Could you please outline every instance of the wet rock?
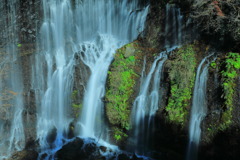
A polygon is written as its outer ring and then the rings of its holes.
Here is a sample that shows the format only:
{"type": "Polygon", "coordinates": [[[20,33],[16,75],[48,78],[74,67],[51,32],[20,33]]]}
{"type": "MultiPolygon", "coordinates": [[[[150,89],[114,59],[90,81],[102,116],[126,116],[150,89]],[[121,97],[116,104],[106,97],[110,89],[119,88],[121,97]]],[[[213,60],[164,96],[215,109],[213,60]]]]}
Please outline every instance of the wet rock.
{"type": "Polygon", "coordinates": [[[75,139],[75,140],[69,143],[62,147],[63,148],[56,153],[56,158],[59,160],[97,160],[105,160],[105,157],[102,156],[99,151],[101,151],[100,150],[94,142],[91,142],[87,144],[84,144],[84,142],[82,139],[78,138],[75,139]]]}
{"type": "Polygon", "coordinates": [[[83,140],[79,138],[76,138],[75,140],[69,143],[62,147],[62,149],[61,149],[56,153],[56,157],[60,160],[78,160],[78,159],[80,160],[81,154],[81,152],[80,151],[84,144],[83,140]]]}
{"type": "Polygon", "coordinates": [[[100,146],[100,150],[104,153],[107,151],[107,147],[103,146],[100,146]]]}
{"type": "Polygon", "coordinates": [[[49,132],[47,138],[47,142],[49,143],[53,143],[55,141],[57,134],[57,130],[58,129],[54,128],[50,131],[49,132]]]}
{"type": "Polygon", "coordinates": [[[133,43],[131,43],[126,46],[126,50],[124,56],[126,58],[127,58],[131,56],[135,56],[135,53],[136,49],[134,47],[133,43]]]}
{"type": "Polygon", "coordinates": [[[127,155],[122,153],[122,155],[121,153],[118,157],[118,160],[125,160],[129,159],[129,155],[128,157],[127,155]]]}
{"type": "Polygon", "coordinates": [[[137,154],[134,154],[131,159],[132,160],[145,160],[142,158],[140,158],[135,155],[137,154]]]}
{"type": "Polygon", "coordinates": [[[12,155],[11,158],[7,159],[8,160],[37,160],[38,156],[38,153],[35,151],[28,150],[24,150],[24,151],[17,152],[12,155]]]}
{"type": "Polygon", "coordinates": [[[40,156],[40,160],[44,160],[48,155],[49,154],[45,153],[40,156]]]}
{"type": "Polygon", "coordinates": [[[121,160],[142,160],[142,158],[138,158],[136,155],[131,159],[131,154],[128,155],[127,153],[121,153],[119,156],[118,153],[113,151],[108,152],[110,149],[105,146],[101,146],[99,147],[95,141],[91,139],[86,141],[79,138],[76,138],[75,140],[67,144],[60,149],[56,154],[55,158],[58,160],[107,160],[105,159],[112,160],[117,160],[115,159],[121,160]],[[103,151],[104,155],[101,154],[103,151]]]}

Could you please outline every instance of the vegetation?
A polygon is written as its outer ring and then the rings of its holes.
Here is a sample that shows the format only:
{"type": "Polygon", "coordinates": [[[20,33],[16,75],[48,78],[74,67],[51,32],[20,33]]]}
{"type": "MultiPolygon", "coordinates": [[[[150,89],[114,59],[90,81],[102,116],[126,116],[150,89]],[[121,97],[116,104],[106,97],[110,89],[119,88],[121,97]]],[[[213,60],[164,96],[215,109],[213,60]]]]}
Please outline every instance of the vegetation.
{"type": "Polygon", "coordinates": [[[211,117],[211,121],[207,123],[206,139],[204,139],[208,142],[211,142],[212,138],[220,131],[225,131],[225,130],[230,128],[233,123],[233,112],[235,108],[234,98],[236,98],[236,92],[237,94],[236,85],[236,81],[239,74],[240,64],[240,54],[238,53],[234,53],[230,52],[229,54],[228,52],[224,58],[219,58],[215,61],[210,64],[211,68],[212,68],[216,71],[213,72],[219,72],[220,69],[221,80],[222,78],[221,84],[223,91],[222,98],[224,99],[224,103],[222,108],[218,108],[221,110],[221,117],[219,121],[219,117],[211,117]]]}
{"type": "Polygon", "coordinates": [[[78,103],[78,90],[74,90],[72,93],[72,97],[71,95],[72,101],[72,109],[74,117],[74,118],[78,118],[82,109],[82,104],[80,103],[78,103]]]}
{"type": "Polygon", "coordinates": [[[135,72],[134,68],[136,64],[137,60],[135,55],[139,52],[137,50],[138,44],[134,42],[124,46],[124,47],[118,50],[117,51],[114,62],[112,63],[111,68],[108,74],[108,85],[106,93],[106,111],[109,121],[112,125],[117,126],[123,130],[119,130],[114,129],[114,137],[117,141],[121,139],[125,136],[122,131],[125,130],[129,130],[130,126],[129,122],[130,120],[130,112],[132,104],[131,99],[134,92],[135,81],[138,76],[135,72]]]}
{"type": "Polygon", "coordinates": [[[114,133],[114,138],[116,141],[117,142],[121,141],[123,139],[128,137],[127,134],[126,134],[120,129],[116,127],[113,129],[114,133]]]}
{"type": "Polygon", "coordinates": [[[213,61],[210,63],[210,67],[213,67],[211,68],[216,69],[217,65],[215,61],[213,61]]]}
{"type": "Polygon", "coordinates": [[[192,90],[194,85],[195,77],[195,71],[196,65],[195,52],[193,46],[194,45],[186,45],[180,49],[175,53],[176,55],[175,59],[169,62],[168,62],[171,67],[170,66],[169,74],[171,82],[170,83],[171,87],[170,91],[170,95],[166,109],[166,110],[168,114],[168,120],[171,122],[176,123],[174,124],[184,125],[185,122],[187,118],[188,112],[188,108],[190,104],[190,100],[192,96],[192,90]]]}
{"type": "Polygon", "coordinates": [[[223,89],[224,92],[223,97],[225,100],[225,106],[224,111],[222,117],[222,122],[220,126],[221,130],[223,130],[227,128],[231,123],[233,107],[233,101],[236,85],[236,83],[235,82],[238,75],[237,72],[239,71],[240,67],[240,55],[237,53],[233,53],[231,52],[227,54],[226,59],[224,65],[225,65],[225,69],[222,71],[221,72],[223,81],[222,85],[223,89]]]}

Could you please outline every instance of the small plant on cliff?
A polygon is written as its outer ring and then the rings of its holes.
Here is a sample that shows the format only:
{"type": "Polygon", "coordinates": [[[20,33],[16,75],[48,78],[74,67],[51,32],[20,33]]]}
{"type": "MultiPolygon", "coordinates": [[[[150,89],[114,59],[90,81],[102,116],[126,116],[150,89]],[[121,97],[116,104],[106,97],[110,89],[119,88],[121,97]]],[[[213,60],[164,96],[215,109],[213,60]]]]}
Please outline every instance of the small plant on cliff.
{"type": "Polygon", "coordinates": [[[224,65],[225,65],[225,69],[222,71],[221,72],[223,79],[222,87],[224,92],[223,97],[225,100],[225,110],[223,113],[222,118],[222,122],[221,126],[220,126],[222,130],[226,129],[231,123],[233,106],[233,101],[235,90],[236,83],[235,82],[238,75],[237,72],[239,72],[240,66],[240,54],[238,53],[233,53],[231,52],[227,54],[226,59],[224,65]]]}
{"type": "Polygon", "coordinates": [[[210,66],[214,69],[216,69],[217,64],[215,63],[217,62],[213,61],[210,63],[210,66]]]}
{"type": "Polygon", "coordinates": [[[114,138],[117,142],[122,140],[122,139],[127,137],[127,135],[118,128],[114,128],[114,138]]]}
{"type": "Polygon", "coordinates": [[[17,44],[17,47],[22,47],[22,44],[18,43],[20,44],[17,44]]]}

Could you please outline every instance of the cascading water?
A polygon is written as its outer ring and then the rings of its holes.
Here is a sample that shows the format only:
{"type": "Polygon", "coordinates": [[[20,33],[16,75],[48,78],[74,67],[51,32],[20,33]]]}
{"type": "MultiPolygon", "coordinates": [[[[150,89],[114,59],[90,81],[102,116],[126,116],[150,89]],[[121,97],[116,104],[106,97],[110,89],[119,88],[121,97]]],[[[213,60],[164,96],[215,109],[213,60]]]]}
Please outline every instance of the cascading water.
{"type": "Polygon", "coordinates": [[[166,7],[166,11],[165,28],[165,47],[167,48],[171,48],[169,47],[180,45],[182,44],[183,36],[183,25],[182,27],[183,21],[183,16],[181,15],[180,8],[176,8],[176,6],[171,4],[167,4],[166,7]]]}
{"type": "MultiPolygon", "coordinates": [[[[44,21],[40,31],[39,48],[41,53],[37,54],[35,60],[35,65],[33,68],[33,75],[32,86],[37,92],[35,101],[39,103],[38,110],[37,133],[41,149],[46,152],[50,156],[60,147],[63,145],[63,139],[66,138],[66,133],[71,121],[70,115],[68,114],[70,109],[69,107],[71,102],[70,98],[73,82],[74,51],[70,49],[73,47],[72,36],[73,22],[72,24],[73,15],[70,2],[65,0],[61,1],[49,0],[43,0],[44,16],[44,21]],[[53,149],[47,150],[50,148],[55,148],[53,149]]],[[[47,159],[51,157],[46,157],[47,159]]]]}
{"type": "Polygon", "coordinates": [[[73,79],[75,60],[75,54],[78,53],[83,62],[90,68],[91,74],[87,85],[83,102],[83,107],[81,115],[79,119],[79,123],[81,127],[80,136],[87,137],[99,137],[104,134],[102,128],[106,128],[103,122],[103,103],[101,99],[104,95],[105,84],[108,68],[113,58],[113,55],[116,49],[124,44],[129,42],[136,38],[143,29],[148,9],[148,7],[141,5],[139,1],[135,0],[131,2],[127,0],[118,1],[106,0],[77,0],[73,1],[65,0],[42,0],[44,14],[44,20],[40,32],[40,36],[38,44],[40,53],[36,54],[35,61],[32,71],[32,87],[35,91],[36,102],[38,111],[37,134],[42,152],[40,156],[47,152],[47,156],[43,159],[52,159],[54,154],[64,143],[67,137],[67,131],[72,120],[70,116],[70,110],[71,102],[70,97],[73,86],[73,79]]]}
{"type": "Polygon", "coordinates": [[[113,58],[113,55],[116,49],[133,40],[143,29],[148,9],[147,7],[140,8],[141,11],[136,12],[141,6],[138,1],[134,1],[130,2],[126,0],[121,1],[84,1],[77,11],[79,15],[83,15],[82,20],[78,28],[80,38],[85,39],[92,37],[98,37],[96,40],[82,44],[80,51],[82,61],[91,69],[91,73],[85,93],[83,107],[82,115],[79,122],[82,127],[81,137],[106,137],[107,133],[103,118],[103,114],[104,112],[102,99],[105,94],[105,84],[108,68],[113,58]],[[86,14],[94,18],[90,21],[86,18],[86,14]],[[89,10],[90,6],[96,8],[93,10],[89,10]],[[92,34],[93,30],[98,31],[92,34]]]}
{"type": "Polygon", "coordinates": [[[84,44],[80,55],[84,63],[90,68],[91,72],[90,78],[89,78],[84,98],[82,114],[80,119],[81,131],[81,137],[99,137],[103,138],[106,134],[106,127],[104,123],[103,116],[104,112],[103,103],[101,99],[105,96],[105,85],[107,74],[108,68],[113,58],[114,53],[116,48],[108,45],[110,44],[114,46],[118,46],[117,40],[110,36],[106,35],[100,35],[100,43],[96,42],[92,42],[89,44],[84,44]],[[101,46],[103,47],[98,47],[101,46]]]}
{"type": "MultiPolygon", "coordinates": [[[[161,78],[162,74],[162,68],[164,63],[167,59],[167,56],[165,52],[161,52],[159,56],[155,59],[149,72],[147,76],[145,76],[145,61],[144,66],[142,73],[140,91],[138,97],[134,100],[132,115],[131,115],[133,130],[134,130],[133,137],[133,141],[136,148],[136,152],[142,154],[146,154],[144,153],[148,146],[149,140],[151,136],[151,128],[154,128],[153,123],[154,117],[159,107],[159,103],[161,102],[160,85],[161,78]],[[152,85],[150,89],[151,82],[152,85]]],[[[165,38],[165,44],[166,52],[170,52],[177,48],[181,44],[182,40],[182,22],[183,18],[180,12],[180,9],[167,3],[166,8],[165,33],[166,37],[165,38]]]]}
{"type": "Polygon", "coordinates": [[[17,46],[18,42],[18,28],[16,24],[16,17],[18,9],[18,2],[19,1],[15,0],[0,2],[1,8],[0,14],[3,15],[7,12],[8,17],[0,17],[1,24],[3,29],[1,33],[1,36],[3,39],[0,50],[0,86],[0,140],[0,159],[6,158],[15,151],[18,151],[24,148],[25,144],[25,138],[23,124],[22,116],[23,110],[23,95],[22,97],[23,89],[23,84],[22,79],[21,70],[18,58],[18,50],[17,46]]]}
{"type": "MultiPolygon", "coordinates": [[[[159,105],[159,99],[161,99],[161,95],[159,94],[159,90],[162,72],[161,73],[163,66],[164,62],[167,60],[167,56],[165,52],[162,52],[154,61],[150,70],[147,76],[146,77],[144,73],[145,71],[145,61],[141,79],[141,85],[140,92],[138,96],[135,100],[133,105],[132,118],[132,122],[134,130],[134,142],[136,146],[146,145],[145,143],[141,144],[140,139],[143,139],[144,135],[140,136],[147,128],[149,127],[144,125],[146,120],[145,117],[148,117],[148,124],[150,124],[152,118],[155,114],[158,109],[159,105]],[[153,76],[154,74],[153,85],[151,89],[150,88],[150,84],[153,76]]],[[[136,151],[142,153],[143,152],[141,148],[140,151],[136,151]]]]}
{"type": "Polygon", "coordinates": [[[206,91],[207,87],[208,71],[209,62],[207,62],[210,56],[208,56],[203,59],[199,65],[197,72],[194,90],[193,97],[192,107],[191,112],[191,116],[189,128],[189,143],[188,147],[187,160],[196,160],[197,158],[198,146],[200,141],[201,135],[201,123],[205,116],[206,116],[207,110],[207,106],[206,91]]]}

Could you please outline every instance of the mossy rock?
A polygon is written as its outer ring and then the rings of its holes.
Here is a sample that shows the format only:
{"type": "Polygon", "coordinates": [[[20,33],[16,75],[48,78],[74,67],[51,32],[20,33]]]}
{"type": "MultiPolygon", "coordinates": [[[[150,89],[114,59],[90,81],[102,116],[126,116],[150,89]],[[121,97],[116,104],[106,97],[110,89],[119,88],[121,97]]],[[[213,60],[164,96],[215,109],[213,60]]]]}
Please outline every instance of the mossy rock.
{"type": "Polygon", "coordinates": [[[133,41],[133,43],[128,44],[117,50],[114,61],[111,65],[110,71],[108,73],[108,81],[106,95],[106,109],[107,117],[110,123],[110,124],[119,126],[124,129],[129,129],[129,119],[131,106],[132,102],[129,100],[131,100],[131,96],[133,93],[136,79],[139,77],[135,72],[135,67],[137,63],[137,56],[139,52],[137,43],[133,41]]]}
{"type": "Polygon", "coordinates": [[[166,107],[167,115],[167,120],[172,123],[183,126],[186,124],[188,115],[189,115],[190,105],[195,79],[195,71],[197,66],[196,53],[194,47],[195,46],[190,44],[184,46],[176,51],[173,56],[173,59],[170,60],[166,63],[169,67],[169,72],[168,70],[170,82],[170,96],[168,100],[168,103],[166,107]]]}
{"type": "Polygon", "coordinates": [[[83,106],[82,103],[78,97],[79,97],[79,90],[73,90],[72,93],[71,98],[72,102],[71,107],[72,105],[72,114],[75,119],[79,119],[78,118],[82,111],[83,106]]]}
{"type": "Polygon", "coordinates": [[[218,113],[218,115],[214,114],[214,112],[210,108],[209,112],[209,116],[207,117],[204,129],[205,135],[204,140],[206,143],[210,143],[214,137],[218,134],[226,131],[231,128],[235,126],[239,126],[239,113],[239,96],[238,98],[239,92],[238,90],[239,82],[238,78],[240,74],[240,54],[238,53],[234,53],[230,52],[223,55],[218,58],[213,62],[210,65],[211,72],[219,75],[220,79],[219,87],[221,90],[219,97],[219,100],[221,97],[221,105],[216,109],[218,113]]]}
{"type": "Polygon", "coordinates": [[[117,50],[114,60],[110,67],[108,74],[107,86],[106,91],[105,101],[106,107],[106,112],[107,118],[113,131],[112,137],[115,141],[119,142],[126,139],[128,130],[130,129],[130,116],[133,102],[138,92],[138,82],[140,78],[144,56],[149,53],[153,56],[152,51],[153,53],[154,49],[143,48],[141,42],[137,41],[128,44],[117,50]]]}

